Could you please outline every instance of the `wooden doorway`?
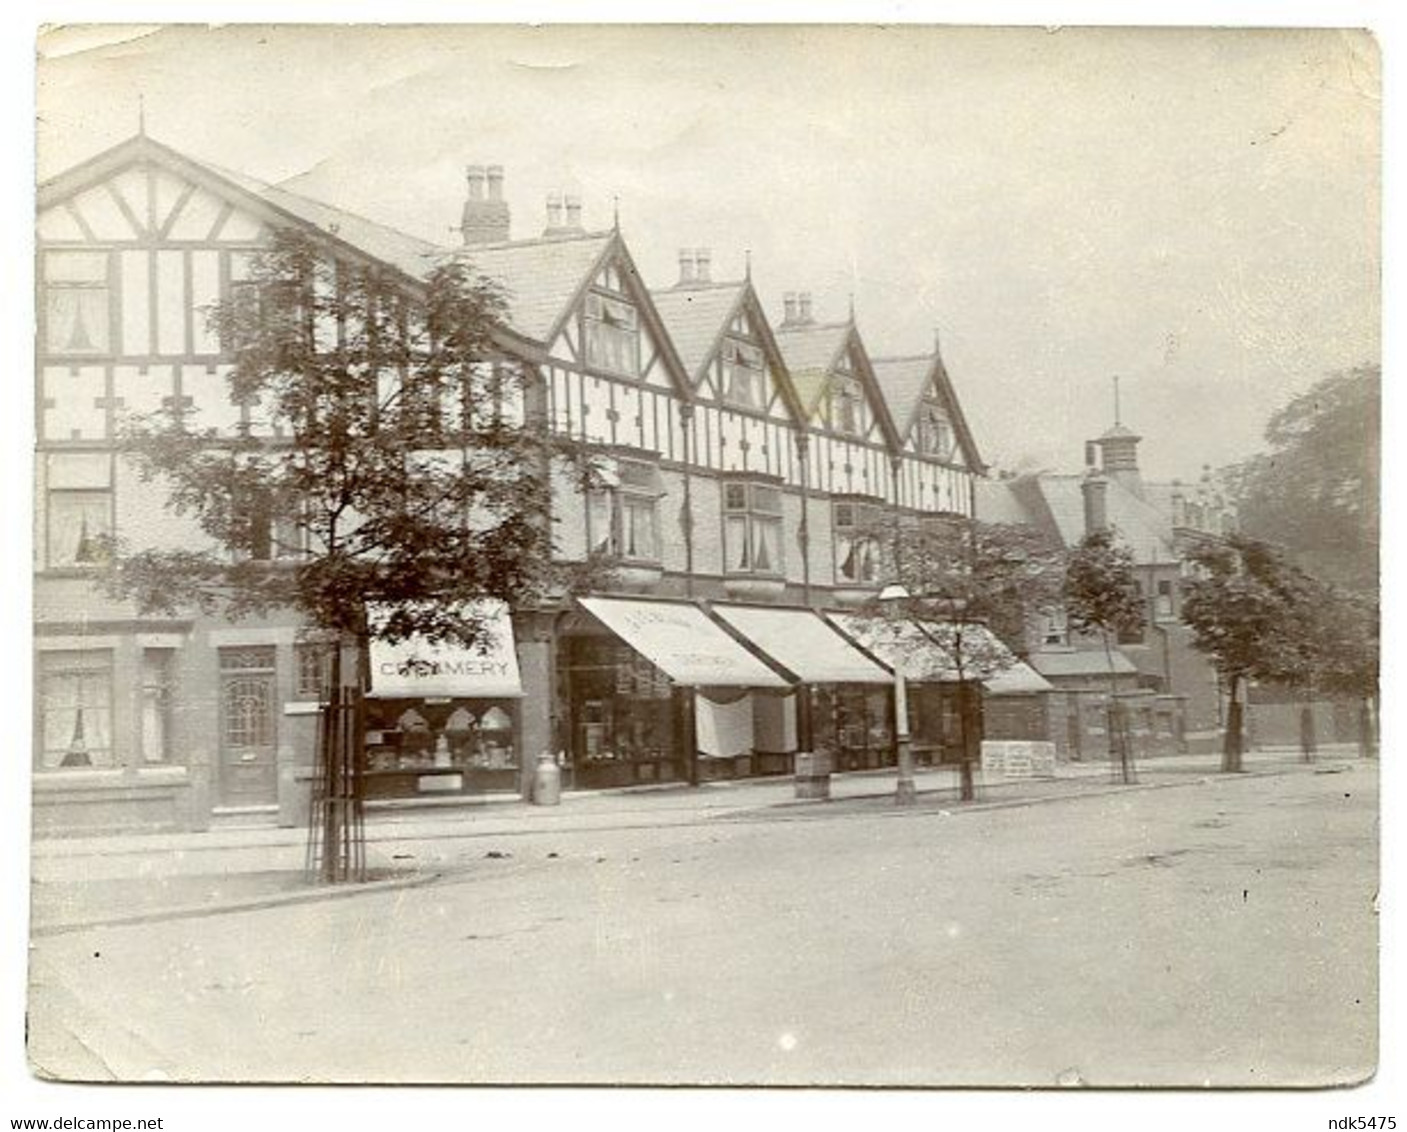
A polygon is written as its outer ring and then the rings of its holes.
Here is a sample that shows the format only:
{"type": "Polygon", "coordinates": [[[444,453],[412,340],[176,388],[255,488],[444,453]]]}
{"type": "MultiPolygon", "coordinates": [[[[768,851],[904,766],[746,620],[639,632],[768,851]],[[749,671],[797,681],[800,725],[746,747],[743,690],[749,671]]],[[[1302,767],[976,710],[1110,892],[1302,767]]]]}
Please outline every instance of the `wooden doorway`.
{"type": "Polygon", "coordinates": [[[276,718],[275,708],[276,690],[275,650],[272,645],[220,649],[220,789],[222,805],[229,808],[277,805],[276,718]]]}

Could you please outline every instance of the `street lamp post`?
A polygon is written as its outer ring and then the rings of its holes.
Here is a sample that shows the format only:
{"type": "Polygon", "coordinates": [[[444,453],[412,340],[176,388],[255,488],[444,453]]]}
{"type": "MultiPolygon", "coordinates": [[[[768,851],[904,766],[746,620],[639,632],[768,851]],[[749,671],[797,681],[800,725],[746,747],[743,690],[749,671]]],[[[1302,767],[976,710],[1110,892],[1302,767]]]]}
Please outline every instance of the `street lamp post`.
{"type": "MultiPolygon", "coordinates": [[[[916,799],[912,743],[909,726],[904,650],[901,642],[895,650],[893,664],[896,759],[898,768],[895,801],[898,806],[912,806],[916,799]]],[[[901,585],[885,586],[878,597],[881,602],[896,604],[909,598],[908,591],[901,585]]]]}

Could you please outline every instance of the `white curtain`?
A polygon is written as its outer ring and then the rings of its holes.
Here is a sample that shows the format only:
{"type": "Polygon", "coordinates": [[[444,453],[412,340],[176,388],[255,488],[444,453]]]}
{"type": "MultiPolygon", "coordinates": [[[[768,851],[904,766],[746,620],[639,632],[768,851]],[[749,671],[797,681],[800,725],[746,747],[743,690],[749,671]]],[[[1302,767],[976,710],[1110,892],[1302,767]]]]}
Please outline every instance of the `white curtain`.
{"type": "Polygon", "coordinates": [[[45,658],[44,667],[52,669],[41,674],[41,705],[43,748],[41,761],[43,769],[55,769],[64,766],[66,759],[70,766],[108,767],[114,765],[111,743],[111,667],[84,667],[58,658],[51,660],[45,658]]]}

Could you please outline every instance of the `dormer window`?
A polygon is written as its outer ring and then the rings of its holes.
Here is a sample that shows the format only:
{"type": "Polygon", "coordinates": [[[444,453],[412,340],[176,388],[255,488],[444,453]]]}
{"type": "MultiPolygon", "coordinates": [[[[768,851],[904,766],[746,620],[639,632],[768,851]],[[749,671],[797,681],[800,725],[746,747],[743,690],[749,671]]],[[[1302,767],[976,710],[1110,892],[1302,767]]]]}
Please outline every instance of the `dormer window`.
{"type": "Polygon", "coordinates": [[[949,459],[954,449],[954,433],[950,423],[940,407],[935,404],[926,402],[921,406],[918,424],[917,441],[919,452],[924,455],[935,456],[943,461],[949,459]]]}
{"type": "Polygon", "coordinates": [[[751,345],[729,340],[723,344],[722,355],[724,400],[730,404],[742,408],[761,410],[764,406],[763,360],[761,351],[751,345]]]}
{"type": "Polygon", "coordinates": [[[833,408],[832,428],[845,435],[862,436],[866,426],[863,395],[859,381],[852,377],[836,377],[832,386],[833,408]]]}
{"type": "Polygon", "coordinates": [[[585,307],[586,355],[588,365],[615,373],[636,376],[640,367],[639,334],[636,308],[623,300],[592,292],[587,295],[585,307]]]}

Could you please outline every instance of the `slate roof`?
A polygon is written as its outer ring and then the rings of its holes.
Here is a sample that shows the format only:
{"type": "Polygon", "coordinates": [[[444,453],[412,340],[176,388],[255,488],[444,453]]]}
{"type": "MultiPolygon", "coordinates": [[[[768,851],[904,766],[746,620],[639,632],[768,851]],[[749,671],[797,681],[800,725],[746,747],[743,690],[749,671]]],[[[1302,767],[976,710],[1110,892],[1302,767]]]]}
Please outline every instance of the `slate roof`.
{"type": "Polygon", "coordinates": [[[414,278],[423,279],[445,251],[442,247],[358,215],[208,162],[201,162],[213,173],[297,219],[328,233],[414,278]]]}
{"type": "Polygon", "coordinates": [[[739,282],[694,285],[651,292],[651,297],[660,316],[692,381],[696,385],[702,380],[704,368],[720,335],[742,296],[746,284],[739,282]]]}
{"type": "Polygon", "coordinates": [[[907,437],[924,391],[934,369],[934,357],[930,355],[905,357],[872,358],[871,363],[876,379],[901,438],[907,437]]]}
{"type": "Polygon", "coordinates": [[[783,325],[774,329],[774,335],[797,392],[803,410],[808,416],[813,413],[822,395],[830,369],[852,328],[849,322],[825,324],[783,325]]]}
{"type": "Polygon", "coordinates": [[[463,259],[475,269],[503,287],[508,301],[509,323],[515,331],[544,344],[557,328],[557,324],[615,237],[614,232],[606,231],[459,248],[448,254],[463,259]]]}
{"type": "MultiPolygon", "coordinates": [[[[1083,475],[1044,473],[1007,480],[978,482],[978,517],[988,522],[1030,522],[1056,534],[1066,546],[1075,546],[1085,534],[1083,475]]],[[[1179,557],[1174,545],[1169,512],[1147,499],[1141,498],[1115,476],[1106,476],[1106,519],[1141,564],[1176,562],[1179,557]]]]}
{"type": "MultiPolygon", "coordinates": [[[[1028,658],[1032,667],[1044,677],[1093,676],[1109,677],[1111,670],[1110,662],[1102,649],[1087,649],[1041,650],[1031,653],[1028,658]]],[[[1112,653],[1112,671],[1114,675],[1136,675],[1138,670],[1129,659],[1116,649],[1112,653]]]]}

